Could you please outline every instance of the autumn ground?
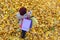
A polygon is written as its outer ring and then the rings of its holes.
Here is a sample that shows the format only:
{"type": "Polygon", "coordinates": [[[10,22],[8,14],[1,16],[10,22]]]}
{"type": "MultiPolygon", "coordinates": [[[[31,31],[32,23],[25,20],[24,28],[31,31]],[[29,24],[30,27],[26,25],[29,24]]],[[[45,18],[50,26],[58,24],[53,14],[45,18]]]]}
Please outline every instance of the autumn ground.
{"type": "Polygon", "coordinates": [[[25,40],[55,40],[60,40],[60,0],[0,0],[0,40],[24,40],[24,39],[18,37],[21,35],[21,31],[19,29],[18,21],[16,17],[16,12],[18,12],[19,8],[23,6],[27,8],[27,10],[32,10],[32,15],[36,17],[39,23],[37,24],[39,25],[34,25],[30,31],[28,32],[27,32],[25,40]]]}

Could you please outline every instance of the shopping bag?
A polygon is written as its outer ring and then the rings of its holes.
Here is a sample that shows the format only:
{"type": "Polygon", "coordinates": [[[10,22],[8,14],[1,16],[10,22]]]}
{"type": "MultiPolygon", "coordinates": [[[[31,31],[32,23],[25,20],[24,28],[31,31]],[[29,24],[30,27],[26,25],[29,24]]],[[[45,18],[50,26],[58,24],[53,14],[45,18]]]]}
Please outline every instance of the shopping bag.
{"type": "Polygon", "coordinates": [[[29,30],[32,26],[31,22],[32,24],[32,20],[28,19],[23,19],[22,26],[21,30],[28,31],[29,31],[29,30]]]}
{"type": "Polygon", "coordinates": [[[30,28],[32,28],[32,19],[31,21],[30,28]]]}
{"type": "Polygon", "coordinates": [[[37,25],[38,24],[38,20],[34,17],[31,17],[32,23],[32,25],[37,25]]]}

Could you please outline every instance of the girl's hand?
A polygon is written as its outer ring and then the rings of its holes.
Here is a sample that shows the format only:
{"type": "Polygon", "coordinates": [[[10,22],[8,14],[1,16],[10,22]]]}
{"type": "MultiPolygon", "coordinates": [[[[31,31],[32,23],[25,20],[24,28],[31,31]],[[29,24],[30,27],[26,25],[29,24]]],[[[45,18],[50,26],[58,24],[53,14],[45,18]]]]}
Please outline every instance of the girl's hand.
{"type": "Polygon", "coordinates": [[[32,12],[30,9],[27,14],[29,15],[27,16],[31,16],[32,12]]]}

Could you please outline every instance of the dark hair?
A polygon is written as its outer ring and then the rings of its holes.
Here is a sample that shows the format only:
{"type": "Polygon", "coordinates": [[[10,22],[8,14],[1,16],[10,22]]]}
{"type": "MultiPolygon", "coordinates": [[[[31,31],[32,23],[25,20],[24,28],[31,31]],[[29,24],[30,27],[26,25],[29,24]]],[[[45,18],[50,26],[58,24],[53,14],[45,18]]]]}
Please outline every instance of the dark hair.
{"type": "Polygon", "coordinates": [[[19,10],[20,15],[22,15],[26,14],[27,9],[25,7],[21,7],[19,10]]]}

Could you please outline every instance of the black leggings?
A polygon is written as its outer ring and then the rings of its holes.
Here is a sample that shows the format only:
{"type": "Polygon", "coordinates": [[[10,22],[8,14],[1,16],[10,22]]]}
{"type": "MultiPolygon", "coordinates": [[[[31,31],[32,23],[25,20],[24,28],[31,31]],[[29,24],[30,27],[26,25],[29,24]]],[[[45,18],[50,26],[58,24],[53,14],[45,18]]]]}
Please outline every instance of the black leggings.
{"type": "Polygon", "coordinates": [[[24,38],[25,38],[26,32],[27,31],[22,30],[21,37],[24,38]]]}

